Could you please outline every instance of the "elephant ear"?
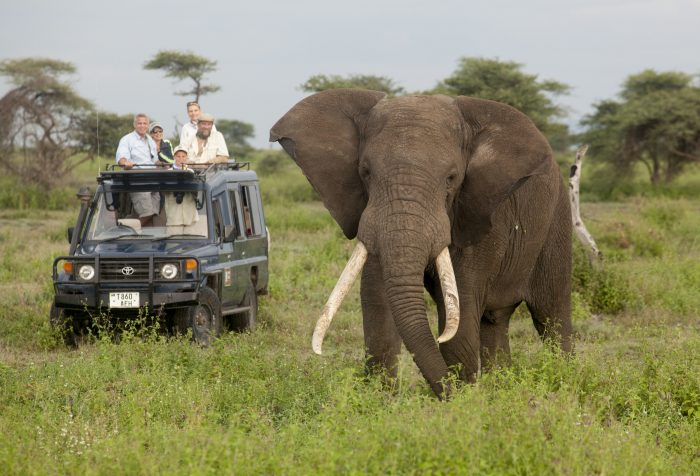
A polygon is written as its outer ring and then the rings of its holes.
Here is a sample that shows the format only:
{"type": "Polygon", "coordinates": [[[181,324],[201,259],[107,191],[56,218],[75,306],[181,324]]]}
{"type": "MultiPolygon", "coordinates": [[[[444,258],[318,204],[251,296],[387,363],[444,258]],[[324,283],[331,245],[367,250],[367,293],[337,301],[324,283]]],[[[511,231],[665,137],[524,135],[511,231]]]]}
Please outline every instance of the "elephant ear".
{"type": "Polygon", "coordinates": [[[548,142],[530,119],[515,108],[495,101],[459,96],[454,100],[465,121],[465,153],[467,157],[467,166],[461,190],[456,198],[453,211],[452,241],[459,246],[467,246],[479,243],[492,228],[492,214],[502,202],[531,176],[548,173],[553,163],[552,152],[548,142]]]}
{"type": "Polygon", "coordinates": [[[302,100],[289,110],[270,130],[270,142],[278,141],[299,166],[313,187],[319,194],[324,204],[341,227],[346,237],[352,240],[356,235],[361,215],[367,204],[367,197],[358,170],[361,125],[368,112],[386,95],[382,92],[358,89],[334,89],[314,94],[302,100]]]}

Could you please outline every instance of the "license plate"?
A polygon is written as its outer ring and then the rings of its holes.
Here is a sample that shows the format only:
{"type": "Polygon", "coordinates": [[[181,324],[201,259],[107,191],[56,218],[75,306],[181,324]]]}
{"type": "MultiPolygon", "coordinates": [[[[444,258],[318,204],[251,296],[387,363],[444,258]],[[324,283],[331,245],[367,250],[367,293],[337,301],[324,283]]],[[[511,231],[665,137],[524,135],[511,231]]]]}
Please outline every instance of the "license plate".
{"type": "Polygon", "coordinates": [[[109,294],[110,305],[109,303],[110,308],[135,308],[139,307],[139,292],[113,292],[109,294]]]}

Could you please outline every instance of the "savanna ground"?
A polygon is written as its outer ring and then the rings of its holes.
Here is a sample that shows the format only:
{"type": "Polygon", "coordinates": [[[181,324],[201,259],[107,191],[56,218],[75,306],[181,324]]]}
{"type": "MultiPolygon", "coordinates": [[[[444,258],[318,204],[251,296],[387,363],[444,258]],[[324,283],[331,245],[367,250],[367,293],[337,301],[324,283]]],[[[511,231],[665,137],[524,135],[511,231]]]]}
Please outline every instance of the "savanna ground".
{"type": "MultiPolygon", "coordinates": [[[[574,309],[577,354],[569,360],[542,346],[526,313],[519,310],[511,325],[512,366],[483,375],[475,385],[461,387],[447,404],[435,400],[409,357],[403,354],[398,384],[390,391],[363,376],[363,344],[357,284],[343,305],[326,339],[322,358],[311,353],[310,338],[315,320],[352,249],[294,166],[269,155],[258,161],[272,241],[270,295],[260,299],[259,327],[253,334],[225,334],[209,348],[200,348],[184,338],[167,337],[152,328],[135,328],[116,341],[107,333],[76,350],[66,349],[48,323],[52,259],[68,251],[64,230],[74,222],[77,208],[74,185],[47,197],[6,180],[0,188],[0,400],[0,473],[9,474],[654,474],[700,474],[700,193],[700,175],[696,170],[673,188],[651,197],[622,198],[614,202],[597,201],[595,193],[584,193],[583,216],[606,257],[603,269],[589,268],[583,250],[576,245],[574,309]]],[[[91,184],[96,165],[80,179],[91,184]]]]}

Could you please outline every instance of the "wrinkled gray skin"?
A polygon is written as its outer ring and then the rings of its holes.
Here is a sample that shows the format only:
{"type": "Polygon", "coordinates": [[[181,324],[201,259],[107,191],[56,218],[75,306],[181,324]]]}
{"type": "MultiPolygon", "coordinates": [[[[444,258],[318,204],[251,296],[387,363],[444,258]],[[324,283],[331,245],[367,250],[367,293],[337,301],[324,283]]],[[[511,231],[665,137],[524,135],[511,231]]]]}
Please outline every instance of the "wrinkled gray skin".
{"type": "Polygon", "coordinates": [[[278,141],[301,168],[348,239],[356,237],[368,248],[368,258],[362,273],[361,296],[368,369],[383,368],[394,377],[402,341],[438,397],[449,396],[448,368],[456,369],[461,380],[473,382],[483,361],[487,365],[500,355],[509,358],[508,327],[513,310],[525,300],[539,335],[555,340],[567,353],[571,348],[570,290],[571,258],[571,226],[568,194],[548,143],[530,120],[516,109],[500,103],[468,97],[411,96],[386,99],[382,92],[343,88],[314,94],[299,102],[271,128],[270,141],[278,141]],[[424,286],[437,303],[440,333],[445,327],[445,310],[434,263],[439,252],[448,245],[459,291],[460,323],[456,336],[439,347],[429,327],[423,295],[424,286]]]}

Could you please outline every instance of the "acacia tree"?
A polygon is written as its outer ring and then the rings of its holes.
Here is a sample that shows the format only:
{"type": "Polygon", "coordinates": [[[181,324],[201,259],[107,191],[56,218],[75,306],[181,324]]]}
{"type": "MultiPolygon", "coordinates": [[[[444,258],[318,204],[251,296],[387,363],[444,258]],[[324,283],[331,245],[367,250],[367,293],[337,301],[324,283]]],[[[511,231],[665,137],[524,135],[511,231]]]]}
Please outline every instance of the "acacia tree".
{"type": "Polygon", "coordinates": [[[629,76],[625,82],[617,100],[607,100],[597,103],[593,113],[584,117],[582,123],[587,129],[579,138],[590,145],[591,157],[610,163],[619,174],[626,173],[637,163],[642,163],[648,171],[652,186],[670,182],[681,173],[688,164],[700,162],[700,88],[694,85],[692,76],[681,72],[659,72],[649,69],[638,74],[629,76]]]}
{"type": "Polygon", "coordinates": [[[56,184],[82,162],[93,159],[89,152],[79,160],[67,160],[84,147],[80,137],[80,122],[93,111],[91,103],[77,94],[63,76],[75,74],[76,70],[72,63],[43,58],[24,58],[0,61],[0,75],[7,77],[13,88],[0,99],[0,162],[4,168],[29,183],[36,183],[48,189],[56,184]]]}
{"type": "Polygon", "coordinates": [[[305,92],[318,92],[330,89],[345,88],[361,88],[385,92],[388,96],[397,96],[405,93],[404,87],[399,86],[391,79],[383,76],[367,75],[351,75],[347,76],[333,75],[328,76],[320,74],[311,77],[299,87],[305,92]]]}
{"type": "Polygon", "coordinates": [[[447,78],[443,80],[430,92],[451,95],[465,95],[502,102],[518,109],[530,117],[539,129],[545,134],[556,149],[563,149],[568,143],[568,127],[556,120],[566,115],[566,109],[555,103],[554,97],[567,94],[571,88],[567,85],[553,80],[539,80],[537,75],[528,74],[522,71],[522,64],[494,59],[469,57],[464,57],[459,60],[458,68],[447,78]]]}
{"type": "Polygon", "coordinates": [[[183,96],[189,96],[193,95],[195,101],[199,102],[201,96],[205,94],[213,93],[220,90],[220,86],[213,84],[204,84],[203,79],[206,74],[215,71],[217,62],[189,52],[183,52],[172,50],[161,50],[151,60],[146,62],[143,67],[148,70],[163,70],[166,77],[174,78],[178,82],[189,78],[195,85],[189,90],[176,92],[175,94],[183,96]]]}

